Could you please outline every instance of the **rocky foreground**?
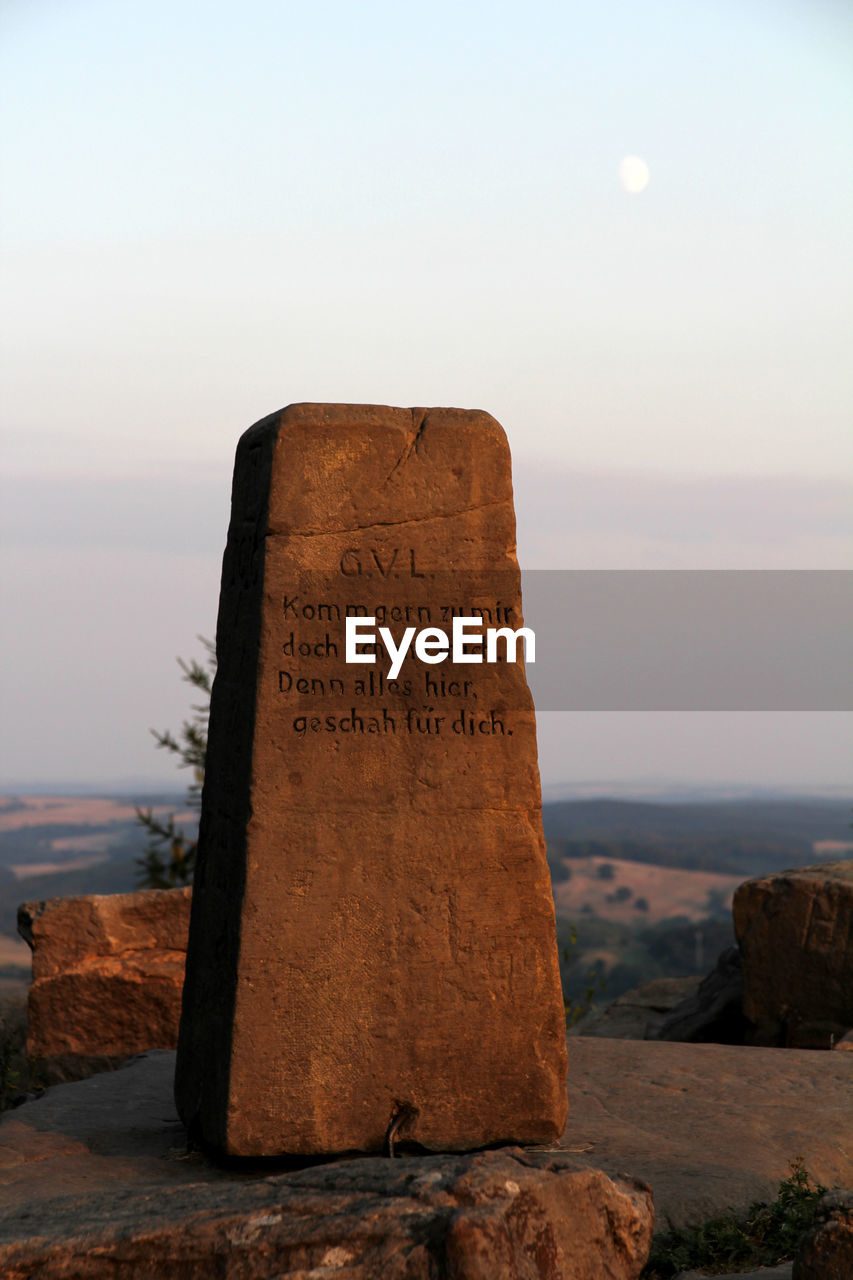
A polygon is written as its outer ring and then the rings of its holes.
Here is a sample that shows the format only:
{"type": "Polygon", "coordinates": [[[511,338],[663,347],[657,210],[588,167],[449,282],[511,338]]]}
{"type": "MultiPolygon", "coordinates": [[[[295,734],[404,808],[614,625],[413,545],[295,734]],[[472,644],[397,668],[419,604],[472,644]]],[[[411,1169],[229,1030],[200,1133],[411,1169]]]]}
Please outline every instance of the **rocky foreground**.
{"type": "Polygon", "coordinates": [[[400,1148],[399,1156],[222,1164],[191,1150],[173,1104],[175,1053],[160,1048],[106,1072],[135,1052],[176,1042],[190,893],[179,891],[25,904],[19,915],[21,931],[34,949],[34,979],[29,998],[29,1050],[47,1080],[64,1081],[0,1119],[0,1274],[11,1279],[182,1280],[209,1274],[229,1280],[369,1280],[638,1280],[653,1233],[772,1199],[798,1157],[815,1180],[842,1189],[824,1198],[824,1223],[802,1243],[796,1262],[762,1274],[768,1280],[852,1280],[853,1255],[853,1051],[853,1012],[849,940],[853,933],[853,861],[796,871],[742,885],[734,904],[738,942],[706,978],[654,981],[588,1018],[568,1035],[568,1125],[559,1143],[434,1156],[400,1148]]]}
{"type": "Polygon", "coordinates": [[[659,1226],[700,1220],[729,1206],[744,1208],[755,1198],[772,1198],[792,1159],[801,1154],[813,1176],[829,1185],[853,1185],[853,1054],[575,1038],[569,1038],[569,1122],[562,1140],[548,1149],[505,1148],[476,1154],[357,1158],[294,1168],[271,1162],[222,1166],[199,1152],[189,1152],[172,1100],[173,1052],[148,1052],[118,1070],[58,1086],[4,1116],[0,1124],[0,1274],[18,1280],[37,1274],[45,1280],[196,1276],[366,1279],[370,1277],[487,1280],[558,1276],[565,1280],[636,1280],[647,1255],[655,1214],[659,1226]]]}

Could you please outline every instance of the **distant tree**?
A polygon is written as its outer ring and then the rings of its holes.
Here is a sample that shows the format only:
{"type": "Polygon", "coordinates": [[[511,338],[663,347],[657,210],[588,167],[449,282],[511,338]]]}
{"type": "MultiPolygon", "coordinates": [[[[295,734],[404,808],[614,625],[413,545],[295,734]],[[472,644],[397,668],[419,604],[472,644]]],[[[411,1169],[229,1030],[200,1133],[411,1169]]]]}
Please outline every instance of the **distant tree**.
{"type": "Polygon", "coordinates": [[[731,892],[718,888],[710,888],[708,892],[705,910],[709,916],[728,920],[731,915],[731,892]]]}
{"type": "Polygon", "coordinates": [[[572,878],[572,872],[571,868],[564,860],[555,858],[549,861],[549,867],[551,878],[553,884],[564,883],[568,881],[572,878]]]}
{"type": "Polygon", "coordinates": [[[613,880],[615,877],[615,867],[610,863],[602,863],[597,866],[596,871],[597,878],[604,880],[613,880]]]}
{"type": "MultiPolygon", "coordinates": [[[[204,637],[198,636],[207,653],[204,662],[177,660],[183,674],[182,679],[200,694],[200,701],[191,705],[191,717],[185,721],[176,737],[168,730],[162,733],[151,729],[157,745],[178,758],[178,767],[192,769],[192,780],[187,791],[187,806],[199,810],[204,776],[211,688],[216,668],[215,645],[204,637]]],[[[136,808],[137,820],[148,834],[149,843],[142,857],[135,860],[138,867],[137,883],[140,888],[169,888],[191,883],[196,865],[197,842],[189,840],[182,829],[176,827],[174,813],[163,819],[155,817],[152,809],[136,808]]]]}

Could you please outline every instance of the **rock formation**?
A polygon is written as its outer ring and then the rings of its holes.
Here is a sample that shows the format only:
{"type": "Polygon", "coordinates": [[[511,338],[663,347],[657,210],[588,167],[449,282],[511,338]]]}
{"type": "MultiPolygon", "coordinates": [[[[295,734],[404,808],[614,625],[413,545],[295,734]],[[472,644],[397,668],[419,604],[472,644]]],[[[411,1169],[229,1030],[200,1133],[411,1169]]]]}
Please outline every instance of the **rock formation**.
{"type": "Polygon", "coordinates": [[[743,982],[740,952],[734,945],[721,953],[713,970],[702,981],[695,992],[673,1008],[663,1020],[656,1034],[656,1038],[663,1040],[733,1044],[742,1044],[749,1041],[752,1031],[751,1025],[743,1014],[743,982]]]}
{"type": "Polygon", "coordinates": [[[742,956],[744,991],[743,1012],[756,1026],[755,1043],[827,1050],[853,1026],[853,860],[813,866],[748,881],[737,889],[733,904],[735,930],[742,956]]]}
{"type": "Polygon", "coordinates": [[[358,1158],[295,1168],[281,1163],[217,1165],[201,1151],[188,1152],[171,1097],[175,1054],[151,1052],[114,1071],[51,1090],[0,1119],[0,1272],[6,1280],[180,1280],[200,1275],[245,1280],[276,1276],[289,1280],[498,1280],[637,1280],[648,1253],[654,1221],[649,1187],[626,1176],[608,1177],[595,1167],[581,1167],[571,1153],[507,1148],[472,1154],[358,1158]]]}
{"type": "Polygon", "coordinates": [[[64,898],[22,904],[18,913],[18,930],[33,949],[33,980],[29,994],[29,1032],[27,1050],[47,1082],[78,1078],[113,1066],[128,1057],[152,1048],[174,1048],[177,1042],[191,897],[190,888],[123,894],[64,898]]]}

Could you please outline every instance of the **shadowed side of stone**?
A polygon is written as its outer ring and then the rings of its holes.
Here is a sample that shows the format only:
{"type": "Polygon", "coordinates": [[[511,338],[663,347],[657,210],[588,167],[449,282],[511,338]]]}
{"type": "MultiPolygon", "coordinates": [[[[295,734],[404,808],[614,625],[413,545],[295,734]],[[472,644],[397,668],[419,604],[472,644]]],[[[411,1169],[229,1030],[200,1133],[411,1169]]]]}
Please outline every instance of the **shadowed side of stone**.
{"type": "Polygon", "coordinates": [[[622,995],[608,1005],[591,1011],[569,1030],[569,1036],[593,1036],[620,1039],[670,1040],[679,1042],[741,1044],[748,1040],[752,1027],[742,1014],[742,979],[739,953],[735,946],[721,953],[714,970],[703,979],[696,977],[654,979],[622,995]]]}
{"type": "Polygon", "coordinates": [[[743,1015],[743,984],[741,960],[738,948],[733,946],[722,952],[713,970],[700,983],[697,990],[672,1009],[663,1020],[654,1038],[685,1042],[735,1044],[748,1043],[752,1032],[751,1024],[743,1015]]]}
{"type": "Polygon", "coordinates": [[[259,1275],[306,1280],[308,1276],[339,1276],[357,1280],[561,1280],[636,1280],[648,1255],[653,1227],[651,1192],[644,1184],[622,1178],[612,1180],[595,1170],[574,1170],[559,1160],[508,1149],[468,1156],[354,1160],[271,1177],[253,1183],[198,1185],[154,1194],[136,1192],[114,1197],[74,1197],[52,1202],[50,1217],[40,1216],[37,1236],[24,1239],[27,1222],[0,1218],[0,1267],[6,1280],[22,1280],[36,1273],[45,1280],[144,1280],[184,1280],[189,1275],[215,1275],[224,1280],[255,1280],[259,1275]]]}
{"type": "Polygon", "coordinates": [[[606,1005],[593,1008],[567,1031],[567,1036],[590,1036],[618,1039],[656,1039],[660,1027],[675,1008],[680,1007],[685,998],[694,995],[700,983],[699,977],[653,979],[625,993],[606,1005]]]}
{"type": "Polygon", "coordinates": [[[564,1022],[550,886],[544,849],[533,708],[522,662],[429,665],[410,654],[393,676],[383,648],[373,664],[346,661],[345,621],[355,618],[386,622],[398,644],[407,628],[450,627],[453,617],[470,615],[516,629],[522,624],[509,453],[503,430],[488,414],[449,409],[411,410],[377,406],[295,405],[249,429],[238,448],[217,631],[218,666],[213,695],[176,1082],[177,1108],[192,1132],[229,1155],[308,1155],[381,1150],[394,1138],[432,1150],[462,1150],[509,1141],[548,1141],[560,1134],[566,1115],[564,1022]]]}
{"type": "Polygon", "coordinates": [[[734,926],[742,957],[744,990],[742,1011],[757,1027],[755,1043],[827,1050],[853,1026],[853,860],[819,865],[748,881],[739,887],[733,901],[734,926]]]}
{"type": "Polygon", "coordinates": [[[28,1053],[48,1082],[74,1079],[108,1068],[133,1055],[154,1048],[175,1048],[177,1041],[191,896],[190,888],[122,894],[64,898],[23,904],[18,911],[18,930],[33,950],[33,976],[28,1005],[29,1020],[28,1053]]]}
{"type": "Polygon", "coordinates": [[[264,552],[269,513],[270,482],[279,414],[246,431],[238,444],[231,498],[231,519],[223,561],[217,628],[217,666],[213,685],[193,899],[185,973],[179,1044],[185,1065],[176,1078],[176,1095],[183,1120],[195,1131],[205,1116],[205,1139],[217,1147],[226,1145],[231,1039],[235,1009],[243,895],[245,888],[247,833],[251,815],[251,785],[264,579],[264,552]]]}

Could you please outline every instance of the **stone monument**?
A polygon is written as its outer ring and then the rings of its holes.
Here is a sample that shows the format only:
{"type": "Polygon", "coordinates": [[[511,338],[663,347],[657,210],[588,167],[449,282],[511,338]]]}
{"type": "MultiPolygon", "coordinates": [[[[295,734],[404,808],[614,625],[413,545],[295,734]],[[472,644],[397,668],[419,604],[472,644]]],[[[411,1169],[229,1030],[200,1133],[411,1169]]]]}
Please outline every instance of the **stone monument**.
{"type": "Polygon", "coordinates": [[[561,1134],[566,1118],[564,1022],[551,895],[542,831],[534,714],[523,666],[499,637],[490,663],[471,623],[455,662],[435,634],[461,616],[512,631],[522,626],[509,451],[501,426],[484,412],[300,403],[250,427],[238,444],[217,630],[217,657],[175,1084],[178,1109],[192,1136],[232,1156],[262,1156],[391,1151],[396,1143],[426,1150],[465,1150],[500,1142],[545,1143],[561,1134]],[[400,656],[397,661],[379,637],[383,626],[400,656]],[[351,626],[361,629],[347,661],[351,626]]]}

